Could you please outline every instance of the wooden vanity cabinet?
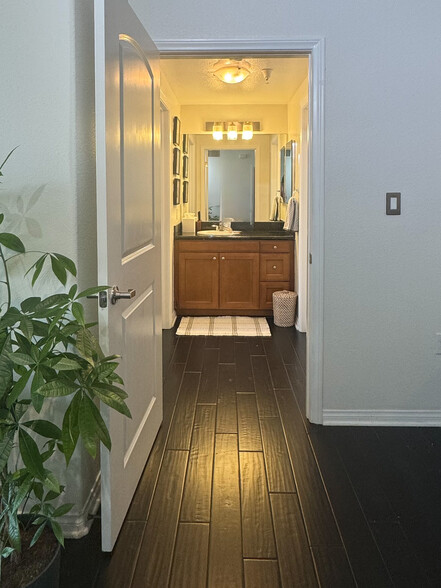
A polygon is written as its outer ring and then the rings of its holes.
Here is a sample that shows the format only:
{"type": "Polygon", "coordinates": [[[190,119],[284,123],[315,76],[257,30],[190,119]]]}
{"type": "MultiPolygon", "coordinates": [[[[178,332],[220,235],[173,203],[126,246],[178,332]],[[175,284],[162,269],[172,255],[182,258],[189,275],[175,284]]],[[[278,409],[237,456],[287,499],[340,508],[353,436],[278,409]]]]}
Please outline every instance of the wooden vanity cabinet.
{"type": "Polygon", "coordinates": [[[205,314],[206,310],[213,314],[233,314],[268,315],[272,310],[272,291],[292,288],[293,269],[292,264],[292,243],[288,241],[226,240],[211,241],[193,239],[195,240],[177,240],[175,244],[175,300],[178,314],[205,314]]]}

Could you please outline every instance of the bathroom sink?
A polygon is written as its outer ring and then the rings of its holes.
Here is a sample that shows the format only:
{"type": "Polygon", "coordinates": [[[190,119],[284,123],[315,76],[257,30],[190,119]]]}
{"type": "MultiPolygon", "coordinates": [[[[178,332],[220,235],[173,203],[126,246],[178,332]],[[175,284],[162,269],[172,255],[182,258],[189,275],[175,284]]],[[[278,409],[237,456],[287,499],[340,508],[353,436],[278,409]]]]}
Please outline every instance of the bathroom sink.
{"type": "Polygon", "coordinates": [[[197,232],[197,235],[205,236],[222,237],[234,235],[237,235],[241,233],[241,231],[234,231],[236,230],[230,231],[208,230],[202,230],[197,232]]]}

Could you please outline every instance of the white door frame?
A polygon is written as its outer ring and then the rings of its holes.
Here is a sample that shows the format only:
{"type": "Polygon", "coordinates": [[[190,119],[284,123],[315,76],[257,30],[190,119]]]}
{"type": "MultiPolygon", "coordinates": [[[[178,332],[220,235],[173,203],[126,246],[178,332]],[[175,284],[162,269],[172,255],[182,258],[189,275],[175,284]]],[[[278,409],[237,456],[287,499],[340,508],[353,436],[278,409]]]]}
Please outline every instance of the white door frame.
{"type": "Polygon", "coordinates": [[[155,40],[161,55],[177,57],[187,56],[204,57],[229,54],[240,55],[301,55],[309,57],[309,122],[310,132],[309,155],[309,194],[308,227],[309,243],[308,310],[307,364],[306,407],[307,417],[312,423],[323,423],[323,338],[324,316],[324,95],[325,73],[325,39],[314,39],[283,40],[275,39],[256,40],[240,39],[205,40],[155,40]]]}

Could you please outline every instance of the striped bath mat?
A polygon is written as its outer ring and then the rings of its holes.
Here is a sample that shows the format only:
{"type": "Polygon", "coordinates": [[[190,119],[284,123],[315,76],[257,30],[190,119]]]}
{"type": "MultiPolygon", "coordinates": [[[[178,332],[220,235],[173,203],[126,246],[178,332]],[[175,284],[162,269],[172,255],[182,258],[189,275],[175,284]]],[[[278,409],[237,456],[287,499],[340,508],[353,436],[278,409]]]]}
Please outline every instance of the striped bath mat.
{"type": "Polygon", "coordinates": [[[231,336],[270,337],[271,333],[265,318],[261,317],[225,316],[208,316],[204,317],[182,317],[179,328],[176,335],[205,336],[231,336]]]}

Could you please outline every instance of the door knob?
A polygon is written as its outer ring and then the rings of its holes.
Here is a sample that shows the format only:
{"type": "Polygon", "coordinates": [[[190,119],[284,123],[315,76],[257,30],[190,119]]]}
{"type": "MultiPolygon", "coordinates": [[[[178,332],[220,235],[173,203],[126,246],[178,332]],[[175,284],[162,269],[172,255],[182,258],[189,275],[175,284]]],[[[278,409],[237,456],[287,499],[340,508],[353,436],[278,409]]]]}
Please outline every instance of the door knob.
{"type": "Polygon", "coordinates": [[[136,290],[134,289],[128,289],[128,291],[120,291],[118,287],[119,286],[113,286],[111,290],[111,303],[114,304],[120,299],[130,299],[135,297],[136,295],[136,290]]]}

